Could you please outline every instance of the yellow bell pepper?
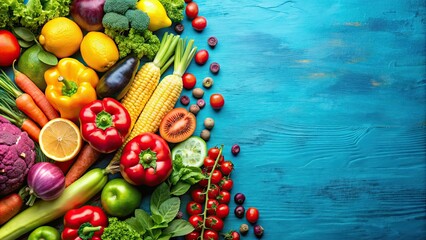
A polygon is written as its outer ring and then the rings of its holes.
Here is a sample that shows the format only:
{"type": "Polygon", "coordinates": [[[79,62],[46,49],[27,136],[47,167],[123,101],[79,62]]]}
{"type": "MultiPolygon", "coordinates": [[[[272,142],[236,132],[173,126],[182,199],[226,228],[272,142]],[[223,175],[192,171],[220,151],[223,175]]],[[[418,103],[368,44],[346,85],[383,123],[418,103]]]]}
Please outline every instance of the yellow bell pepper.
{"type": "Polygon", "coordinates": [[[70,58],[62,58],[56,66],[49,69],[45,72],[44,76],[47,86],[45,92],[46,97],[53,107],[60,112],[61,117],[77,122],[78,120],[79,113],[83,106],[97,99],[96,91],[95,88],[99,81],[99,78],[96,72],[92,69],[87,67],[76,59],[70,58]]]}
{"type": "Polygon", "coordinates": [[[144,12],[149,16],[150,20],[148,27],[149,31],[154,31],[171,26],[172,22],[168,16],[166,11],[163,5],[157,0],[139,0],[136,6],[136,8],[144,12]]]}

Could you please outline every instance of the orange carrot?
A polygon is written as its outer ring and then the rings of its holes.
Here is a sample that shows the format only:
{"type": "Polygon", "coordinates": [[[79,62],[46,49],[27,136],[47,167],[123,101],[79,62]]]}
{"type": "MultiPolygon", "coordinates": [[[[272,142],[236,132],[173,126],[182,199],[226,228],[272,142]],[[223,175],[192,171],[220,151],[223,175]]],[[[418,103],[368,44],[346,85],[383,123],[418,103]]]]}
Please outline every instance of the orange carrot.
{"type": "Polygon", "coordinates": [[[24,93],[17,97],[16,100],[16,104],[17,108],[23,112],[30,118],[40,126],[42,127],[49,121],[45,114],[43,112],[36,104],[33,99],[29,94],[25,93],[24,93]]]}
{"type": "Polygon", "coordinates": [[[79,178],[98,160],[101,155],[101,153],[93,148],[88,144],[86,143],[83,147],[78,156],[78,157],[73,164],[67,173],[65,177],[65,185],[68,186],[79,178]]]}
{"type": "Polygon", "coordinates": [[[43,112],[49,120],[60,117],[59,116],[59,114],[54,108],[48,101],[45,95],[37,86],[33,81],[24,74],[21,72],[15,69],[14,64],[13,66],[13,70],[15,77],[15,82],[18,87],[24,92],[30,95],[34,100],[34,101],[43,112]]]}
{"type": "Polygon", "coordinates": [[[23,119],[23,120],[20,127],[23,131],[27,132],[27,133],[30,137],[32,139],[37,142],[39,142],[39,137],[41,129],[40,129],[36,123],[29,119],[23,119]]]}
{"type": "Polygon", "coordinates": [[[6,222],[14,216],[19,212],[23,205],[23,200],[19,194],[17,193],[12,193],[0,199],[0,225],[4,224],[6,222]]]}

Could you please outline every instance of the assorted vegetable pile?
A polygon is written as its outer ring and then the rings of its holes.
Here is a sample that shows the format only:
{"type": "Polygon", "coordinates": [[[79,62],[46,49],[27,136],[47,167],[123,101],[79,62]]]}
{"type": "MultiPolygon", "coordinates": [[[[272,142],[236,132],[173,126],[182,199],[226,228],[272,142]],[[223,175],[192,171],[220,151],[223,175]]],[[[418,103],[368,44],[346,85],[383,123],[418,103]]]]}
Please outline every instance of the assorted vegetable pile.
{"type": "MultiPolygon", "coordinates": [[[[186,71],[193,60],[200,67],[209,61],[209,50],[197,48],[195,39],[182,38],[184,18],[190,19],[193,30],[201,33],[207,26],[207,19],[199,14],[198,3],[189,0],[29,0],[5,0],[0,3],[0,62],[1,69],[0,80],[0,240],[25,238],[32,239],[130,239],[165,240],[180,237],[187,239],[237,239],[246,234],[251,224],[255,237],[263,237],[263,227],[257,224],[260,212],[254,207],[244,208],[245,195],[239,192],[233,196],[236,206],[233,213],[239,218],[246,217],[247,223],[243,223],[239,230],[227,230],[225,222],[230,212],[231,191],[234,184],[231,174],[234,170],[233,161],[224,159],[223,146],[207,147],[215,122],[210,116],[203,120],[204,127],[199,136],[194,136],[200,111],[208,104],[203,95],[213,86],[213,79],[210,75],[198,83],[196,75],[186,71]],[[148,208],[141,208],[143,192],[150,195],[148,208]],[[183,195],[191,196],[188,203],[180,202],[183,195]],[[192,90],[192,96],[185,95],[183,90],[192,90]],[[169,68],[173,69],[169,75],[163,75],[169,68]],[[59,228],[51,223],[62,222],[59,228]],[[187,107],[177,107],[178,102],[187,107]],[[191,105],[191,97],[197,101],[191,105]]],[[[226,103],[221,93],[211,93],[208,102],[213,111],[219,111],[226,103]]],[[[205,40],[212,51],[218,43],[218,39],[211,36],[205,40]]],[[[219,74],[220,65],[213,61],[209,68],[211,74],[219,74]]],[[[236,143],[231,150],[234,157],[241,151],[236,143]]]]}

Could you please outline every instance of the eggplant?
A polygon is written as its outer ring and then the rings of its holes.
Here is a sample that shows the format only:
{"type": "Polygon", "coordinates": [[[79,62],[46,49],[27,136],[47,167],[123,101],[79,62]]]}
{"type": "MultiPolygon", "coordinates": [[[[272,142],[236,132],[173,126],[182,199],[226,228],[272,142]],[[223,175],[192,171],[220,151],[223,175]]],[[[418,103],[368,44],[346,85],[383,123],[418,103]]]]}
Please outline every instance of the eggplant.
{"type": "Polygon", "coordinates": [[[133,55],[129,55],[117,63],[102,76],[98,83],[96,87],[96,92],[98,97],[101,98],[110,97],[119,100],[125,96],[130,87],[132,83],[139,66],[140,62],[138,58],[133,55]]]}

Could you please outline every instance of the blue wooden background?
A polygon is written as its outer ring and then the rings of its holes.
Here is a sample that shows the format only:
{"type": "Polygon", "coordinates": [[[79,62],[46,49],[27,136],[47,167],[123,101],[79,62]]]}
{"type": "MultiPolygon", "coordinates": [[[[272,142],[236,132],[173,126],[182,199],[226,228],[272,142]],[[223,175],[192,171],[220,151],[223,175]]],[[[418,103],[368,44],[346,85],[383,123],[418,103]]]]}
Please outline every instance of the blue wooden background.
{"type": "MultiPolygon", "coordinates": [[[[320,0],[288,1],[268,0],[254,1],[236,0],[210,1],[198,0],[200,14],[208,19],[208,27],[200,33],[191,29],[189,20],[183,21],[186,28],[182,36],[194,38],[199,49],[208,49],[210,53],[209,63],[216,61],[222,66],[218,75],[212,75],[206,66],[191,65],[188,70],[197,76],[199,88],[203,77],[214,77],[215,85],[205,93],[205,100],[214,92],[223,93],[226,102],[224,109],[215,112],[208,105],[198,115],[197,136],[203,128],[202,122],[205,117],[213,117],[216,121],[208,147],[224,144],[225,157],[235,163],[233,194],[243,192],[247,197],[244,207],[254,206],[260,210],[260,223],[265,229],[264,240],[285,239],[426,239],[426,171],[425,90],[426,80],[425,29],[426,3],[422,0],[320,0]],[[205,42],[209,36],[216,36],[220,42],[213,50],[205,42]],[[234,143],[241,145],[241,152],[236,158],[229,152],[234,143]]],[[[244,221],[232,215],[226,219],[226,229],[237,229],[244,221]]],[[[256,239],[251,231],[244,239],[256,239]]],[[[189,90],[181,94],[192,95],[189,90]]]]}

